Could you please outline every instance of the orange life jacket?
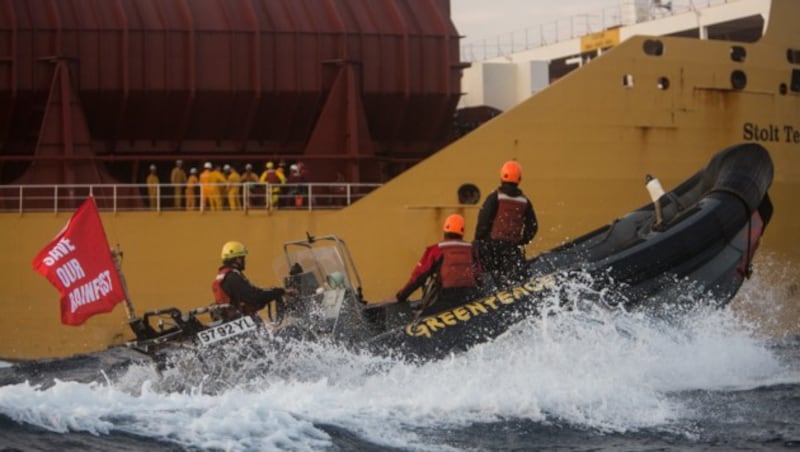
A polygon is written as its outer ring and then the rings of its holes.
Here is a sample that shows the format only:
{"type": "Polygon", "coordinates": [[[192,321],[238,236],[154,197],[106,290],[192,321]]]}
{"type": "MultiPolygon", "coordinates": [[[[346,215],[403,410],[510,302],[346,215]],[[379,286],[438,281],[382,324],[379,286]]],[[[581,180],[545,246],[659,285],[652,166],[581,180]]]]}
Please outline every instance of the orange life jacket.
{"type": "Polygon", "coordinates": [[[524,225],[525,209],[529,201],[523,196],[512,197],[503,193],[498,193],[498,206],[496,214],[490,233],[490,239],[495,240],[508,241],[515,245],[519,244],[522,237],[522,230],[524,225]]]}
{"type": "Polygon", "coordinates": [[[471,243],[463,241],[450,240],[441,242],[438,244],[443,256],[443,261],[441,265],[440,274],[442,288],[469,287],[477,287],[477,278],[473,250],[471,243]]]}

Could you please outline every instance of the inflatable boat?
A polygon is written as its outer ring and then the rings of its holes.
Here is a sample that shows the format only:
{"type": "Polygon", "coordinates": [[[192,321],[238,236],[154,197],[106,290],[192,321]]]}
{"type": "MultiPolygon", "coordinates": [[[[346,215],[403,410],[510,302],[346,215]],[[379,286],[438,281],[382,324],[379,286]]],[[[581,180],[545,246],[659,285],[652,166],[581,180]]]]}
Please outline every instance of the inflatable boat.
{"type": "Polygon", "coordinates": [[[283,269],[285,287],[294,287],[299,294],[285,313],[235,319],[225,323],[202,319],[220,306],[205,306],[185,313],[173,308],[148,312],[130,323],[137,338],[127,345],[152,357],[178,346],[201,351],[241,335],[254,334],[333,340],[378,353],[389,353],[421,359],[436,359],[495,338],[526,317],[541,315],[550,307],[563,305],[567,298],[561,293],[570,281],[580,280],[586,282],[586,302],[607,308],[657,310],[683,303],[704,303],[721,306],[729,302],[752,271],[751,262],[773,211],[768,194],[774,170],[768,150],[756,143],[742,143],[717,152],[707,166],[669,192],[663,192],[656,178],[646,176],[646,186],[654,201],[606,225],[527,261],[527,279],[510,287],[486,288],[482,296],[437,312],[425,293],[420,301],[398,304],[372,304],[363,299],[361,279],[346,244],[338,236],[311,237],[284,244],[283,269]],[[698,297],[686,297],[686,293],[696,293],[698,297]]]}

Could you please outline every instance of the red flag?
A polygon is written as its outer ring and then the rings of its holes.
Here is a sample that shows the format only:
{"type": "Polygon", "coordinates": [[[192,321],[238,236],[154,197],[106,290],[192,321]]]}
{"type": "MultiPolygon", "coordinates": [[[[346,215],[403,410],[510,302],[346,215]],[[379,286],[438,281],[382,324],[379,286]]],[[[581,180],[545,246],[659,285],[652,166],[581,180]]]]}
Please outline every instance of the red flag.
{"type": "Polygon", "coordinates": [[[61,296],[61,320],[64,325],[81,325],[92,315],[111,311],[117,303],[125,300],[125,295],[94,200],[91,196],[76,211],[67,224],[49,245],[44,248],[35,258],[32,263],[34,270],[46,277],[59,291],[61,296]]]}

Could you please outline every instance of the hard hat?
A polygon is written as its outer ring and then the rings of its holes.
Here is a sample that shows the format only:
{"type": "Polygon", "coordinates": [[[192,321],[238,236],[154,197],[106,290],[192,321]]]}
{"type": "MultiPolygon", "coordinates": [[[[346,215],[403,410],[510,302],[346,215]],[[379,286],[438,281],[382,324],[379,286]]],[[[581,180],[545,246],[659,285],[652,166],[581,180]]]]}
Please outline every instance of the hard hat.
{"type": "Polygon", "coordinates": [[[246,248],[241,242],[235,241],[229,241],[223,245],[221,253],[221,258],[223,261],[234,258],[239,257],[245,257],[248,253],[246,248]]]}
{"type": "Polygon", "coordinates": [[[178,166],[182,166],[183,162],[183,161],[179,159],[180,160],[176,160],[176,165],[178,166]]]}
{"type": "Polygon", "coordinates": [[[205,162],[204,167],[204,168],[208,169],[212,169],[213,167],[212,163],[210,162],[205,162]]]}
{"type": "Polygon", "coordinates": [[[273,169],[274,167],[274,166],[273,162],[270,161],[265,164],[265,168],[269,169],[273,169]]]}
{"type": "Polygon", "coordinates": [[[299,168],[296,164],[292,164],[291,166],[290,164],[290,171],[297,172],[299,172],[299,168]]]}
{"type": "Polygon", "coordinates": [[[155,171],[157,169],[156,165],[152,164],[149,167],[150,171],[155,171]]]}
{"type": "Polygon", "coordinates": [[[227,172],[228,170],[229,172],[231,168],[229,164],[225,164],[223,167],[223,170],[227,172]]]}
{"type": "Polygon", "coordinates": [[[195,174],[197,173],[197,169],[195,168],[191,168],[190,170],[190,174],[195,174]]]}
{"type": "Polygon", "coordinates": [[[465,221],[462,215],[456,214],[452,214],[446,218],[443,227],[443,232],[448,233],[453,233],[458,234],[463,236],[465,228],[465,221]]]}
{"type": "Polygon", "coordinates": [[[248,163],[245,166],[245,170],[249,171],[252,170],[252,164],[248,163]]]}
{"type": "Polygon", "coordinates": [[[502,167],[500,173],[500,177],[501,181],[505,182],[509,182],[517,184],[521,181],[522,174],[522,170],[521,165],[516,161],[512,160],[506,162],[502,167]]]}

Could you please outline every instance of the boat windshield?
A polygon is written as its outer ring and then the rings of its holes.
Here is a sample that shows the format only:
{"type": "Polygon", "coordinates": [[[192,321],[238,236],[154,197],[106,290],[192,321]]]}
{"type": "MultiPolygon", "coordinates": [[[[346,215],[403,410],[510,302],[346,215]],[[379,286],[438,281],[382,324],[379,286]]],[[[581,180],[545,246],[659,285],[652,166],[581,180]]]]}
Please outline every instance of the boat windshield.
{"type": "Polygon", "coordinates": [[[293,317],[306,326],[313,329],[315,333],[338,338],[352,338],[364,333],[360,311],[361,289],[360,278],[346,244],[336,236],[310,237],[306,240],[284,243],[284,259],[276,259],[272,267],[285,286],[296,289],[303,302],[294,305],[293,317]]]}
{"type": "Polygon", "coordinates": [[[301,280],[306,287],[315,289],[321,286],[324,290],[341,289],[353,289],[358,282],[358,277],[345,244],[336,237],[331,236],[307,241],[289,242],[284,245],[284,258],[274,260],[273,268],[280,281],[291,275],[301,280]]]}

